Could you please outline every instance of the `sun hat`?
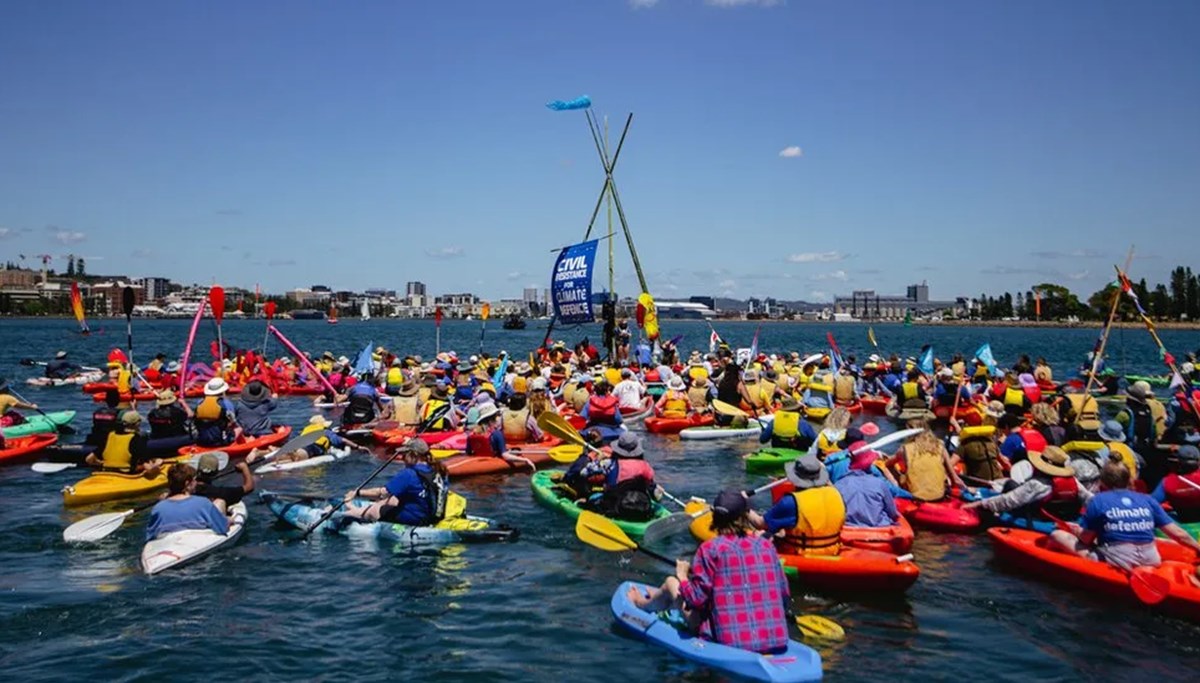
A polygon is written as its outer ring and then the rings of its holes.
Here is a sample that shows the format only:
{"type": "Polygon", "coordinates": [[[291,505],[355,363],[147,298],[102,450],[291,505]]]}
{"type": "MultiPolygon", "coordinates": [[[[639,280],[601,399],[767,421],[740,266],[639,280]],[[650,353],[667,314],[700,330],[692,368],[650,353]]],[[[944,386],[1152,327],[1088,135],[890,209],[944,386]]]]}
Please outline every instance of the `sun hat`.
{"type": "Polygon", "coordinates": [[[63,350],[60,350],[56,352],[55,357],[57,359],[62,359],[67,357],[67,352],[63,350]]]}
{"type": "Polygon", "coordinates": [[[877,423],[872,422],[868,422],[861,425],[859,428],[864,436],[874,436],[879,434],[880,429],[877,423]]]}
{"type": "Polygon", "coordinates": [[[985,413],[989,416],[995,418],[1001,417],[1005,412],[1004,404],[1000,401],[994,400],[988,403],[985,408],[985,413]]]}
{"type": "Polygon", "coordinates": [[[322,355],[322,359],[326,359],[335,360],[335,357],[332,352],[327,350],[322,355]]]}
{"type": "Polygon", "coordinates": [[[171,373],[178,373],[181,367],[179,361],[172,361],[166,365],[166,372],[171,373]]]}
{"type": "Polygon", "coordinates": [[[1026,387],[1032,387],[1037,386],[1037,382],[1033,375],[1029,373],[1023,373],[1018,376],[1018,380],[1021,386],[1026,387]]]}
{"type": "Polygon", "coordinates": [[[318,426],[325,428],[332,427],[333,423],[320,415],[313,415],[309,421],[309,425],[318,426]]]}
{"type": "Polygon", "coordinates": [[[644,454],[644,449],[642,445],[641,440],[636,433],[625,431],[611,447],[612,452],[616,457],[623,458],[641,458],[644,454]]]}
{"type": "Polygon", "coordinates": [[[1153,397],[1153,391],[1149,383],[1144,380],[1138,380],[1131,384],[1128,389],[1128,394],[1136,398],[1145,399],[1149,397],[1153,397]]]}
{"type": "Polygon", "coordinates": [[[878,458],[878,453],[868,448],[850,456],[851,460],[849,467],[852,470],[868,470],[878,458]]]}
{"type": "Polygon", "coordinates": [[[1178,469],[1180,474],[1188,474],[1200,468],[1200,449],[1192,445],[1183,445],[1176,451],[1174,455],[1178,463],[1178,469]]]}
{"type": "Polygon", "coordinates": [[[1048,445],[1042,452],[1032,451],[1028,453],[1028,459],[1034,468],[1052,477],[1067,476],[1075,476],[1075,471],[1070,464],[1070,458],[1064,450],[1055,445],[1048,445]]]}
{"type": "Polygon", "coordinates": [[[757,381],[758,377],[757,371],[753,369],[749,369],[744,372],[743,377],[744,381],[748,382],[757,381]]]}
{"type": "Polygon", "coordinates": [[[165,406],[176,402],[177,398],[173,390],[169,389],[165,389],[157,396],[156,403],[159,406],[165,406]]]}
{"type": "Polygon", "coordinates": [[[410,453],[419,456],[427,456],[431,452],[427,442],[420,438],[410,438],[398,449],[402,452],[410,453]]]}
{"type": "Polygon", "coordinates": [[[548,388],[548,383],[546,379],[541,377],[536,377],[530,384],[530,391],[546,391],[548,388]]]}
{"type": "Polygon", "coordinates": [[[140,424],[142,417],[137,411],[131,410],[126,410],[121,417],[121,422],[125,425],[132,426],[140,424]]]}
{"type": "Polygon", "coordinates": [[[467,427],[475,427],[479,422],[480,408],[473,406],[467,412],[465,420],[467,427]]]}
{"type": "Polygon", "coordinates": [[[202,454],[198,460],[196,469],[199,474],[206,475],[214,474],[220,470],[220,461],[215,451],[210,451],[202,454]]]}
{"type": "Polygon", "coordinates": [[[431,397],[445,400],[448,396],[446,383],[441,382],[437,382],[432,386],[431,397]]]}
{"type": "Polygon", "coordinates": [[[788,463],[784,467],[786,478],[798,489],[808,489],[827,485],[831,482],[828,471],[815,455],[806,455],[796,460],[788,463]]]}
{"type": "Polygon", "coordinates": [[[479,408],[479,423],[484,423],[499,414],[499,410],[494,403],[486,403],[479,408]]]}
{"type": "Polygon", "coordinates": [[[803,407],[795,397],[789,394],[785,394],[780,403],[780,411],[796,412],[800,411],[803,407]]]}
{"type": "Polygon", "coordinates": [[[215,377],[208,382],[205,386],[204,391],[205,396],[217,396],[225,394],[228,390],[228,385],[225,380],[219,377],[215,377]]]}
{"type": "Polygon", "coordinates": [[[266,385],[262,382],[258,380],[252,380],[243,388],[242,392],[243,400],[248,403],[254,403],[264,401],[269,397],[270,393],[266,385]]]}
{"type": "Polygon", "coordinates": [[[398,395],[404,397],[409,397],[417,395],[419,390],[414,377],[410,376],[406,376],[403,383],[398,392],[398,395]]]}
{"type": "Polygon", "coordinates": [[[1124,442],[1126,437],[1124,430],[1119,422],[1115,420],[1106,420],[1101,426],[1098,432],[1101,439],[1105,441],[1109,441],[1124,442]]]}
{"type": "Polygon", "coordinates": [[[740,518],[747,513],[749,508],[747,499],[741,491],[726,489],[719,492],[712,506],[713,514],[713,523],[719,526],[728,524],[740,518]]]}
{"type": "Polygon", "coordinates": [[[677,391],[682,391],[687,387],[681,377],[677,376],[673,376],[668,382],[667,385],[669,389],[677,391]]]}

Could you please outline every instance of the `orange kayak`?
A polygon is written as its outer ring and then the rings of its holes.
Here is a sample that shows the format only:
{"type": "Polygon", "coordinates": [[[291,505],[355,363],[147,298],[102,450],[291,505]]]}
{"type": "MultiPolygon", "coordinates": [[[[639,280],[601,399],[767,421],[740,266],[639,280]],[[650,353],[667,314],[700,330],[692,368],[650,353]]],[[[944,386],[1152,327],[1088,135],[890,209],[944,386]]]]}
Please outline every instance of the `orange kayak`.
{"type": "Polygon", "coordinates": [[[916,581],[920,573],[917,564],[893,554],[844,546],[838,555],[806,555],[780,554],[785,571],[790,576],[798,578],[804,586],[833,591],[905,591],[916,581]]]}
{"type": "Polygon", "coordinates": [[[953,405],[934,405],[933,412],[936,419],[943,420],[948,420],[953,416],[958,421],[963,423],[967,426],[978,426],[982,424],[982,419],[983,415],[979,408],[976,404],[966,403],[962,403],[955,412],[953,405]]]}
{"type": "Polygon", "coordinates": [[[888,397],[878,396],[862,396],[859,402],[865,411],[872,414],[881,415],[885,415],[887,406],[889,401],[888,397]]]}
{"type": "MultiPolygon", "coordinates": [[[[529,473],[528,467],[521,463],[511,464],[499,457],[464,455],[452,456],[441,461],[446,467],[451,478],[460,478],[471,476],[490,474],[529,473]]],[[[538,467],[545,466],[554,462],[549,455],[548,451],[522,451],[521,455],[534,463],[538,467]]]]}
{"type": "Polygon", "coordinates": [[[900,555],[910,552],[914,541],[914,530],[905,517],[901,516],[895,525],[884,527],[865,527],[843,526],[841,533],[841,540],[844,545],[856,548],[900,555]]]}
{"type": "Polygon", "coordinates": [[[245,457],[256,448],[261,448],[281,444],[286,441],[292,430],[291,426],[276,426],[273,433],[240,441],[224,446],[201,446],[193,445],[181,447],[178,451],[179,456],[191,456],[210,451],[220,451],[226,453],[230,458],[245,457]]]}
{"type": "Polygon", "coordinates": [[[44,433],[29,436],[5,438],[5,448],[0,449],[0,464],[14,463],[35,455],[40,451],[56,443],[58,439],[57,433],[44,433]]]}
{"type": "Polygon", "coordinates": [[[645,418],[644,423],[646,430],[651,433],[660,434],[677,434],[686,428],[695,427],[711,426],[714,422],[714,417],[712,413],[694,413],[684,418],[672,418],[653,416],[645,418]]]}
{"type": "Polygon", "coordinates": [[[939,532],[954,533],[970,533],[975,531],[981,526],[982,521],[976,509],[964,509],[965,502],[960,499],[955,498],[934,502],[922,502],[898,497],[895,502],[898,510],[916,527],[939,532]]]}
{"type": "MultiPolygon", "coordinates": [[[[987,531],[993,542],[994,553],[998,559],[1023,572],[1051,582],[1094,593],[1112,596],[1136,602],[1127,574],[1103,562],[1087,559],[1053,549],[1049,536],[1040,532],[1009,528],[994,528],[987,531]]],[[[1200,588],[1192,580],[1196,555],[1189,549],[1169,540],[1157,540],[1157,545],[1163,564],[1149,571],[1166,579],[1170,587],[1167,597],[1153,609],[1193,621],[1200,621],[1200,588]]]]}

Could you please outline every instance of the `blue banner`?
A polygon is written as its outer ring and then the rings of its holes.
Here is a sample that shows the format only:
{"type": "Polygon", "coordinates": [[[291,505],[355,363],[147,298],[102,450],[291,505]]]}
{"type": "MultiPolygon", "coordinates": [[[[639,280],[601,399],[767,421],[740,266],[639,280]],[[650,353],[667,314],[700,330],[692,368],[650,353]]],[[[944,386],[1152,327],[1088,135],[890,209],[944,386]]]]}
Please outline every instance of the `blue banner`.
{"type": "Polygon", "coordinates": [[[556,261],[552,277],[551,294],[555,315],[559,323],[567,325],[589,323],[595,321],[592,303],[592,276],[598,239],[563,248],[556,261]]]}

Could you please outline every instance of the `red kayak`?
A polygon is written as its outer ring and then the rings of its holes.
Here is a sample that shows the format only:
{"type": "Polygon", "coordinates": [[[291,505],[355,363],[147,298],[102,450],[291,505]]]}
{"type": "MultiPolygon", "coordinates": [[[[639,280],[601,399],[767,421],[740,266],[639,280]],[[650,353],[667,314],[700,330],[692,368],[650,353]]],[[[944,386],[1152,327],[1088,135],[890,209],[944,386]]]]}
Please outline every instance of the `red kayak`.
{"type": "Polygon", "coordinates": [[[622,407],[620,410],[624,422],[635,422],[654,415],[654,399],[647,395],[640,406],[630,408],[622,407]]]}
{"type": "Polygon", "coordinates": [[[935,502],[924,502],[901,498],[897,498],[895,502],[898,510],[916,527],[940,532],[955,533],[970,533],[976,531],[981,525],[981,517],[976,509],[964,509],[965,502],[957,497],[935,502]]]}
{"type": "Polygon", "coordinates": [[[894,554],[850,547],[843,547],[838,555],[797,555],[780,553],[785,572],[798,578],[806,589],[811,588],[847,592],[876,591],[901,592],[907,590],[919,577],[919,567],[909,559],[904,559],[894,554]]]}
{"type": "Polygon", "coordinates": [[[841,533],[841,540],[844,545],[857,548],[901,555],[911,552],[914,540],[914,530],[905,517],[901,516],[895,525],[884,527],[865,527],[843,526],[841,533]]]}
{"type": "Polygon", "coordinates": [[[34,456],[42,450],[55,444],[58,439],[57,433],[44,433],[21,437],[11,437],[4,440],[5,447],[0,450],[0,464],[8,464],[20,462],[34,456]]]}
{"type": "MultiPolygon", "coordinates": [[[[446,467],[451,478],[461,478],[471,476],[490,474],[529,473],[528,467],[521,463],[511,464],[499,457],[464,455],[449,456],[441,461],[446,467]]],[[[536,466],[541,467],[554,462],[547,452],[527,451],[522,451],[521,455],[533,462],[536,466]]]]}
{"type": "Polygon", "coordinates": [[[286,441],[293,430],[290,426],[276,426],[273,433],[241,440],[224,446],[202,446],[194,445],[181,447],[178,451],[179,456],[189,456],[211,451],[220,451],[225,453],[231,458],[247,456],[253,449],[282,444],[286,441]]]}
{"type": "Polygon", "coordinates": [[[978,426],[982,424],[983,415],[979,408],[976,404],[968,403],[960,403],[956,412],[953,405],[934,405],[933,410],[935,418],[942,420],[949,420],[952,414],[959,422],[969,426],[978,426]]]}
{"type": "Polygon", "coordinates": [[[857,399],[851,403],[835,402],[835,405],[844,408],[852,414],[858,414],[864,410],[864,406],[862,401],[857,399]]]}
{"type": "Polygon", "coordinates": [[[881,415],[886,415],[886,408],[890,400],[886,397],[878,396],[862,396],[859,401],[865,411],[872,414],[881,415]]]}
{"type": "MultiPolygon", "coordinates": [[[[1006,528],[993,528],[988,531],[997,558],[1031,576],[1084,591],[1136,601],[1128,575],[1104,562],[1087,559],[1057,550],[1047,535],[1034,531],[1006,528]]],[[[1165,579],[1170,589],[1163,601],[1152,607],[1156,610],[1193,621],[1200,621],[1200,588],[1193,581],[1196,556],[1191,550],[1169,540],[1157,540],[1157,547],[1163,562],[1159,567],[1138,571],[1148,571],[1165,579]]]]}
{"type": "Polygon", "coordinates": [[[658,434],[677,434],[685,428],[711,426],[714,422],[714,415],[710,413],[693,413],[689,416],[684,418],[670,418],[654,416],[645,418],[644,424],[648,432],[658,434]]]}

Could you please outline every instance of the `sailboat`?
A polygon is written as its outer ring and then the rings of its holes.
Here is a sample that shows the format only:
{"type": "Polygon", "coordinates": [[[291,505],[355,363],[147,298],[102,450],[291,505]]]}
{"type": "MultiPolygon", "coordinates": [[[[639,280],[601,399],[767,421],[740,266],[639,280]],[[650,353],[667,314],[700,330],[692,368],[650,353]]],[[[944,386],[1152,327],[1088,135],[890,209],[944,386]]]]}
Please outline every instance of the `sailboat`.
{"type": "Polygon", "coordinates": [[[369,311],[368,302],[365,299],[361,301],[361,308],[360,319],[363,321],[369,321],[371,317],[369,311]]]}
{"type": "Polygon", "coordinates": [[[80,289],[77,282],[72,282],[70,292],[70,301],[74,315],[80,327],[80,333],[85,336],[90,334],[90,330],[85,320],[83,303],[80,289]]]}
{"type": "Polygon", "coordinates": [[[325,321],[329,324],[337,324],[338,322],[336,308],[335,306],[331,304],[328,315],[325,321]]]}

